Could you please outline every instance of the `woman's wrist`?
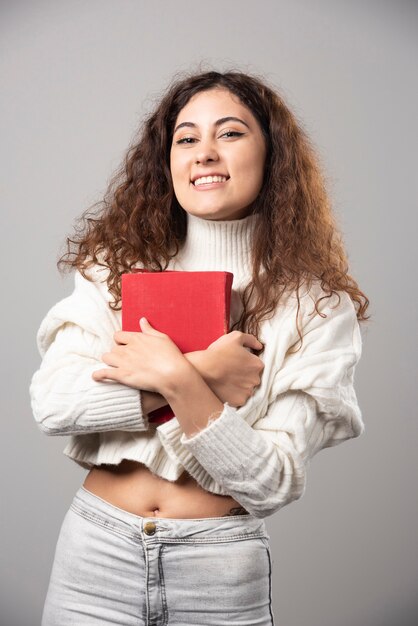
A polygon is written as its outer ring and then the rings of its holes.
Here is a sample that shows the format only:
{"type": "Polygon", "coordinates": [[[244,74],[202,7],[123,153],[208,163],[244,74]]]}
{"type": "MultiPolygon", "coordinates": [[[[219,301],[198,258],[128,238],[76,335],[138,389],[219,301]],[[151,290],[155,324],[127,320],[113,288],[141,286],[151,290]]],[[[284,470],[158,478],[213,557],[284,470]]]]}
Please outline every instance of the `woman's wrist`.
{"type": "Polygon", "coordinates": [[[170,405],[178,420],[181,428],[187,437],[190,437],[206,427],[209,419],[220,416],[224,409],[224,404],[214,393],[194,366],[185,358],[171,378],[165,385],[160,387],[164,396],[170,405]]]}
{"type": "Polygon", "coordinates": [[[200,375],[208,385],[212,387],[216,380],[216,373],[214,364],[212,360],[212,354],[207,350],[199,350],[197,351],[189,352],[184,354],[185,357],[192,366],[198,371],[200,375]]]}
{"type": "Polygon", "coordinates": [[[180,359],[160,380],[159,385],[158,392],[167,399],[167,402],[170,403],[170,399],[177,397],[187,385],[192,376],[196,376],[205,384],[201,376],[198,371],[188,360],[184,355],[184,358],[180,359]]]}
{"type": "MultiPolygon", "coordinates": [[[[206,349],[185,353],[184,356],[187,360],[197,371],[209,387],[214,380],[213,374],[214,370],[211,361],[211,356],[206,349]]],[[[141,394],[141,403],[143,413],[147,414],[168,404],[168,401],[162,393],[144,390],[140,390],[141,394]]]]}
{"type": "Polygon", "coordinates": [[[144,390],[140,390],[141,398],[141,405],[143,414],[148,414],[155,410],[167,405],[167,400],[160,393],[144,390]]]}

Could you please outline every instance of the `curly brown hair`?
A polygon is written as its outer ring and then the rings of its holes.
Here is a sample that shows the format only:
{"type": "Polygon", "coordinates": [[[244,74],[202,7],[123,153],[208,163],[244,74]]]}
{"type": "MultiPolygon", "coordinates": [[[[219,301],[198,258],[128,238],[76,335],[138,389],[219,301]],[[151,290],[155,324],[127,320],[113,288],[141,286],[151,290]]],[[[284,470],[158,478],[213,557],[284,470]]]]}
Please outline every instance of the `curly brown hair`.
{"type": "Polygon", "coordinates": [[[138,265],[151,271],[164,271],[184,243],[187,233],[187,214],[179,204],[174,193],[169,164],[174,125],[180,111],[196,93],[216,88],[229,90],[251,111],[259,123],[266,141],[267,151],[263,185],[253,211],[260,214],[254,233],[252,255],[252,278],[243,293],[243,313],[234,328],[257,335],[261,321],[271,317],[286,291],[296,293],[298,305],[296,315],[298,334],[302,346],[302,336],[298,323],[300,303],[299,290],[303,282],[309,288],[314,280],[320,282],[323,295],[315,303],[315,309],[319,315],[318,303],[339,291],[346,291],[356,307],[357,320],[364,321],[371,317],[365,315],[369,301],[348,272],[347,258],[331,207],[318,157],[307,134],[275,88],[271,87],[260,77],[235,70],[225,72],[209,71],[177,77],[163,95],[154,111],[143,122],[120,167],[111,180],[103,199],[81,215],[73,238],[66,238],[67,250],[57,263],[59,269],[64,267],[77,268],[85,278],[90,279],[86,272],[94,263],[108,268],[107,286],[114,299],[109,305],[114,310],[120,310],[121,294],[121,273],[132,271],[138,265]]]}

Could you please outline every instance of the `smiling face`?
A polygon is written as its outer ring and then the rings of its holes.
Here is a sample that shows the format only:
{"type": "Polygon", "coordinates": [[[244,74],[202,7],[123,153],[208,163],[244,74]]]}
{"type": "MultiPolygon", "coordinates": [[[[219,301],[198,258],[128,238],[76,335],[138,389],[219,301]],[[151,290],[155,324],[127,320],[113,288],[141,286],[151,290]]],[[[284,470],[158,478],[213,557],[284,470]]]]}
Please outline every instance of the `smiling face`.
{"type": "Polygon", "coordinates": [[[210,220],[226,220],[241,219],[252,212],[252,204],[257,197],[262,187],[266,154],[266,143],[259,124],[250,110],[233,94],[225,89],[217,88],[201,92],[194,95],[179,113],[174,126],[174,131],[170,154],[170,167],[175,195],[182,208],[188,213],[210,220]]]}

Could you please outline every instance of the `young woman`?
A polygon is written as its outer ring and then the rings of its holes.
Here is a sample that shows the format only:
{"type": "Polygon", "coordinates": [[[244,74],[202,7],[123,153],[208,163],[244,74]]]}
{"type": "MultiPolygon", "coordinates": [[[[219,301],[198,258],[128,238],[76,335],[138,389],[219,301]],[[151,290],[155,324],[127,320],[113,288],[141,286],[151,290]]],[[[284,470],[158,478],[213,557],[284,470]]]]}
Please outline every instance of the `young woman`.
{"type": "Polygon", "coordinates": [[[42,624],[192,625],[273,624],[271,600],[271,554],[264,519],[304,494],[308,462],[321,449],[360,435],[365,429],[353,386],[354,369],[362,351],[359,321],[366,320],[368,300],[349,273],[344,247],[333,217],[317,158],[307,136],[278,93],[259,78],[239,72],[210,72],[184,77],[171,85],[141,129],[97,212],[85,215],[84,227],[68,242],[68,252],[59,262],[75,269],[75,291],[48,311],[36,337],[43,362],[30,383],[34,417],[45,434],[72,436],[64,452],[89,472],[72,503],[60,530],[42,624]],[[231,331],[202,351],[183,354],[169,337],[141,318],[137,333],[121,331],[121,274],[139,268],[151,270],[226,270],[234,273],[231,309],[231,331]],[[148,421],[148,413],[169,402],[176,417],[160,425],[148,421]]]}

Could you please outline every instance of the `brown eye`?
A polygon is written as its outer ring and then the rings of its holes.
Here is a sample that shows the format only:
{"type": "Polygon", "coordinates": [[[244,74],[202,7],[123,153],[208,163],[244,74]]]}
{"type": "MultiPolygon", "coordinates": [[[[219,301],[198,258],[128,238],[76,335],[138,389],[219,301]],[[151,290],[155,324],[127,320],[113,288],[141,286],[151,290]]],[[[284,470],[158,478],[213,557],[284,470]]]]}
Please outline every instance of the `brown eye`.
{"type": "Polygon", "coordinates": [[[236,131],[227,131],[221,135],[222,137],[227,136],[242,136],[244,133],[236,131]]]}
{"type": "Polygon", "coordinates": [[[195,141],[195,139],[191,137],[185,137],[181,139],[180,139],[175,142],[177,144],[188,144],[194,141],[195,141]]]}

